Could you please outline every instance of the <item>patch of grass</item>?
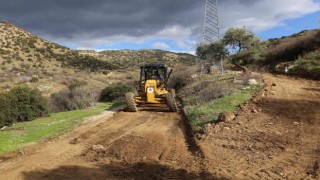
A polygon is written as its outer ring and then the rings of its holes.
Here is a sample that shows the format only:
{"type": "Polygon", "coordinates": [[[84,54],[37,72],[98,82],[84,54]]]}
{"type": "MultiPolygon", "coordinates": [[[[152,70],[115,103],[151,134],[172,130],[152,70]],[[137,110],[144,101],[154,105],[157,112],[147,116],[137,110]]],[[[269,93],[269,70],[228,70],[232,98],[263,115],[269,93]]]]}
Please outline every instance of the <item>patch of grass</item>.
{"type": "Polygon", "coordinates": [[[0,132],[0,154],[18,149],[20,147],[29,143],[38,142],[47,138],[52,137],[56,137],[65,133],[69,131],[69,130],[85,120],[88,117],[100,114],[104,110],[116,107],[122,105],[122,103],[101,103],[94,107],[86,109],[66,112],[54,113],[47,117],[37,119],[29,122],[19,123],[15,125],[0,132]]]}
{"type": "Polygon", "coordinates": [[[190,124],[196,129],[194,130],[199,130],[204,124],[211,123],[215,123],[218,121],[218,117],[221,112],[233,112],[238,107],[242,104],[249,100],[256,91],[260,89],[258,86],[248,86],[251,88],[237,92],[233,93],[232,95],[223,97],[206,103],[202,104],[198,106],[194,106],[187,108],[186,113],[188,119],[190,124]]]}

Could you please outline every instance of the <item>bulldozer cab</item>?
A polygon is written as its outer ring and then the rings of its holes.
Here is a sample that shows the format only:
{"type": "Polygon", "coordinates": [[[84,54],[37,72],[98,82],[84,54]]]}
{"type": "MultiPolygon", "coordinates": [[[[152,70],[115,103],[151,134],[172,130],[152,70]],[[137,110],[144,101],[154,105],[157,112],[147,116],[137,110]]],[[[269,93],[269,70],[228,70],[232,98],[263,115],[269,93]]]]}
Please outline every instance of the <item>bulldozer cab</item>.
{"type": "Polygon", "coordinates": [[[141,70],[140,75],[140,80],[141,82],[145,82],[148,80],[158,80],[164,82],[166,85],[166,83],[168,79],[168,68],[166,65],[162,64],[155,64],[153,65],[145,65],[140,67],[141,70]]]}

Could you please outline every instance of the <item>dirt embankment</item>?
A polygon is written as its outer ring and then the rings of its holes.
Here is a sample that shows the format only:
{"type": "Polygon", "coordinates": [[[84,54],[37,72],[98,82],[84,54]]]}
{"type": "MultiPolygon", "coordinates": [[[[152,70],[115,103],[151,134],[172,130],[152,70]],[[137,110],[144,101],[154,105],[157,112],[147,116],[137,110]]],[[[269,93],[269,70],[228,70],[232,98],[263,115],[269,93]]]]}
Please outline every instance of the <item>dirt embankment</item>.
{"type": "Polygon", "coordinates": [[[24,148],[19,151],[0,157],[0,169],[1,179],[140,179],[282,179],[319,178],[320,144],[320,90],[318,82],[291,78],[281,76],[265,75],[266,90],[256,97],[253,102],[242,107],[233,121],[228,123],[221,123],[211,129],[205,137],[196,144],[189,140],[190,135],[186,134],[186,127],[179,114],[168,112],[166,108],[155,112],[147,109],[137,113],[119,112],[110,118],[111,114],[96,121],[82,125],[66,135],[35,145],[24,148]]]}
{"type": "Polygon", "coordinates": [[[266,87],[253,101],[253,102],[242,107],[233,122],[218,125],[200,144],[207,158],[207,165],[210,171],[232,179],[315,179],[319,178],[320,148],[320,82],[292,78],[283,76],[264,75],[266,87]]]}

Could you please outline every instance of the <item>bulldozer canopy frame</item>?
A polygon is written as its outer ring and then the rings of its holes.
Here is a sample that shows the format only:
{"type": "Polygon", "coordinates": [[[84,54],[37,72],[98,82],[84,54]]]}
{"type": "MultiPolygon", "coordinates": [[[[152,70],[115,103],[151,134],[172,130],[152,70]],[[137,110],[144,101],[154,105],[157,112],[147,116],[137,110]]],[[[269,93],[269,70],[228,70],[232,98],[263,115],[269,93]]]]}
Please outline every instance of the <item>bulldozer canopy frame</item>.
{"type": "Polygon", "coordinates": [[[151,79],[160,80],[166,83],[168,78],[168,67],[166,65],[160,64],[157,64],[153,65],[145,65],[140,67],[141,70],[140,75],[140,81],[146,81],[151,79]]]}

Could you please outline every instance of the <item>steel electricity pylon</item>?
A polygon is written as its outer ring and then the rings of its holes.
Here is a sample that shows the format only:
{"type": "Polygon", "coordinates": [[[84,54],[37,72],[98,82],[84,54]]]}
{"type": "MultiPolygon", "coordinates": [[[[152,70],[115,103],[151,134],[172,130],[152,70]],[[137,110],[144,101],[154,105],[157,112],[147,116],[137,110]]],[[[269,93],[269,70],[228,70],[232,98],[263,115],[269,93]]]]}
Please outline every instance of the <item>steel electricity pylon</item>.
{"type": "Polygon", "coordinates": [[[220,37],[220,30],[218,4],[218,0],[206,0],[205,7],[205,13],[203,27],[203,43],[211,43],[219,39],[220,37]]]}
{"type": "MultiPolygon", "coordinates": [[[[203,43],[205,44],[209,44],[214,42],[220,40],[220,24],[219,17],[218,0],[206,0],[205,7],[205,13],[203,27],[203,43]]],[[[224,73],[223,60],[222,54],[220,54],[220,61],[221,71],[222,75],[224,73]]],[[[219,60],[214,60],[217,61],[219,60]]]]}

